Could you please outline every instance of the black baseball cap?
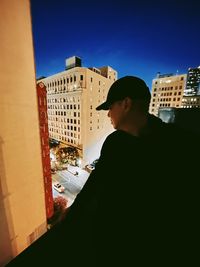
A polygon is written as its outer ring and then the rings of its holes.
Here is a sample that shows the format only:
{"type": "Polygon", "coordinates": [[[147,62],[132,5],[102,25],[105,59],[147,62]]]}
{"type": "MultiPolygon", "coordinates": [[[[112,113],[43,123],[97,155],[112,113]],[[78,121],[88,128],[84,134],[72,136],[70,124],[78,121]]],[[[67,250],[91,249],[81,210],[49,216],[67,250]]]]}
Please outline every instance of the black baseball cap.
{"type": "Polygon", "coordinates": [[[108,110],[111,105],[115,102],[119,100],[123,100],[124,98],[129,97],[132,99],[141,99],[149,101],[151,97],[151,95],[149,89],[146,84],[143,80],[137,77],[131,76],[126,76],[117,80],[112,84],[110,88],[107,96],[107,100],[96,108],[96,110],[108,110]]]}

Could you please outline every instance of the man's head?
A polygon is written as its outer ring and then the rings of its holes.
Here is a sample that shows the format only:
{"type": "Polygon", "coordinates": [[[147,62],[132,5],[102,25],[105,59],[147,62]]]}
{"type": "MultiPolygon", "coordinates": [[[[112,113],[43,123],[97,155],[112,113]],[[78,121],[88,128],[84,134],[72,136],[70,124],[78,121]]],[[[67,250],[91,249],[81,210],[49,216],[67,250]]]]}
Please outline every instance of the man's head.
{"type": "Polygon", "coordinates": [[[139,78],[132,76],[126,76],[121,78],[114,82],[110,88],[107,96],[107,100],[102,104],[97,107],[96,110],[109,110],[108,115],[114,128],[119,130],[123,130],[131,133],[137,135],[137,133],[142,126],[146,120],[146,118],[148,111],[150,99],[151,96],[148,88],[144,81],[139,78]]]}
{"type": "Polygon", "coordinates": [[[113,103],[124,99],[127,97],[131,98],[133,100],[141,100],[145,101],[149,104],[150,99],[151,95],[150,94],[149,89],[146,84],[143,80],[137,77],[131,76],[126,76],[121,78],[114,82],[110,88],[107,96],[107,100],[96,108],[96,110],[108,110],[113,103]]]}

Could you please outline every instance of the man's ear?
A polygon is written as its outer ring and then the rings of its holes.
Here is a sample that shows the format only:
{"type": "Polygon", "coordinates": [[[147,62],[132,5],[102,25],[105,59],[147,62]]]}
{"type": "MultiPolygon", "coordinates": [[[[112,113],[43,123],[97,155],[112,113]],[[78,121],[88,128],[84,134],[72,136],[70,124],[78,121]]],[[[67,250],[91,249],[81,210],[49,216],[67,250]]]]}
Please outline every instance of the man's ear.
{"type": "Polygon", "coordinates": [[[124,108],[127,112],[128,111],[132,108],[133,102],[133,101],[130,97],[127,97],[123,100],[124,108]]]}

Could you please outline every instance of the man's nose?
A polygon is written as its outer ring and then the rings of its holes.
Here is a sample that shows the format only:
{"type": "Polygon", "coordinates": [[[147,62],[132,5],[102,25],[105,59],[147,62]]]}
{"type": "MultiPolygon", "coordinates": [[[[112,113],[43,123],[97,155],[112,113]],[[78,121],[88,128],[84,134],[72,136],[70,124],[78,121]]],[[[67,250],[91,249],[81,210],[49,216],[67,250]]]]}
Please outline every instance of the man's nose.
{"type": "Polygon", "coordinates": [[[110,117],[110,109],[107,114],[108,117],[110,117]]]}

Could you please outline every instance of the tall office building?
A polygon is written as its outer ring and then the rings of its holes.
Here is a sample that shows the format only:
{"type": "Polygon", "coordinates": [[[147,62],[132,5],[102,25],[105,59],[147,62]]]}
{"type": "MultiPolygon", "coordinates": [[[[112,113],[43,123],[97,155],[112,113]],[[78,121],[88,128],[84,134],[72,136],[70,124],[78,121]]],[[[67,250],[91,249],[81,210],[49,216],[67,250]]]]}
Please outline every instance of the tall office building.
{"type": "Polygon", "coordinates": [[[200,108],[200,66],[196,68],[189,68],[188,70],[186,87],[184,91],[184,93],[182,101],[182,107],[185,108],[200,108]]]}
{"type": "Polygon", "coordinates": [[[184,96],[193,96],[200,95],[200,66],[196,68],[189,68],[188,71],[187,78],[186,87],[184,91],[184,96]]]}
{"type": "Polygon", "coordinates": [[[161,75],[159,72],[157,76],[154,80],[153,78],[152,87],[152,91],[149,112],[157,116],[160,108],[173,107],[177,108],[181,107],[182,103],[182,100],[184,89],[185,88],[187,75],[185,74],[179,75],[169,74],[165,74],[161,75]]]}
{"type": "Polygon", "coordinates": [[[81,59],[76,56],[66,59],[66,70],[51,76],[38,80],[43,82],[46,86],[47,90],[48,125],[49,127],[49,137],[57,140],[68,146],[72,146],[77,148],[82,160],[82,166],[90,162],[99,157],[100,149],[105,138],[113,129],[107,116],[107,112],[105,111],[97,112],[96,108],[99,104],[106,100],[107,92],[111,85],[117,78],[117,72],[109,66],[97,68],[93,67],[89,68],[81,66],[81,59]]]}
{"type": "Polygon", "coordinates": [[[0,266],[4,266],[46,231],[46,214],[44,186],[42,167],[37,98],[36,89],[34,61],[32,37],[32,30],[30,12],[30,4],[28,0],[19,1],[7,0],[0,0],[0,30],[2,39],[0,53],[0,82],[1,86],[0,109],[0,201],[0,266]]]}

